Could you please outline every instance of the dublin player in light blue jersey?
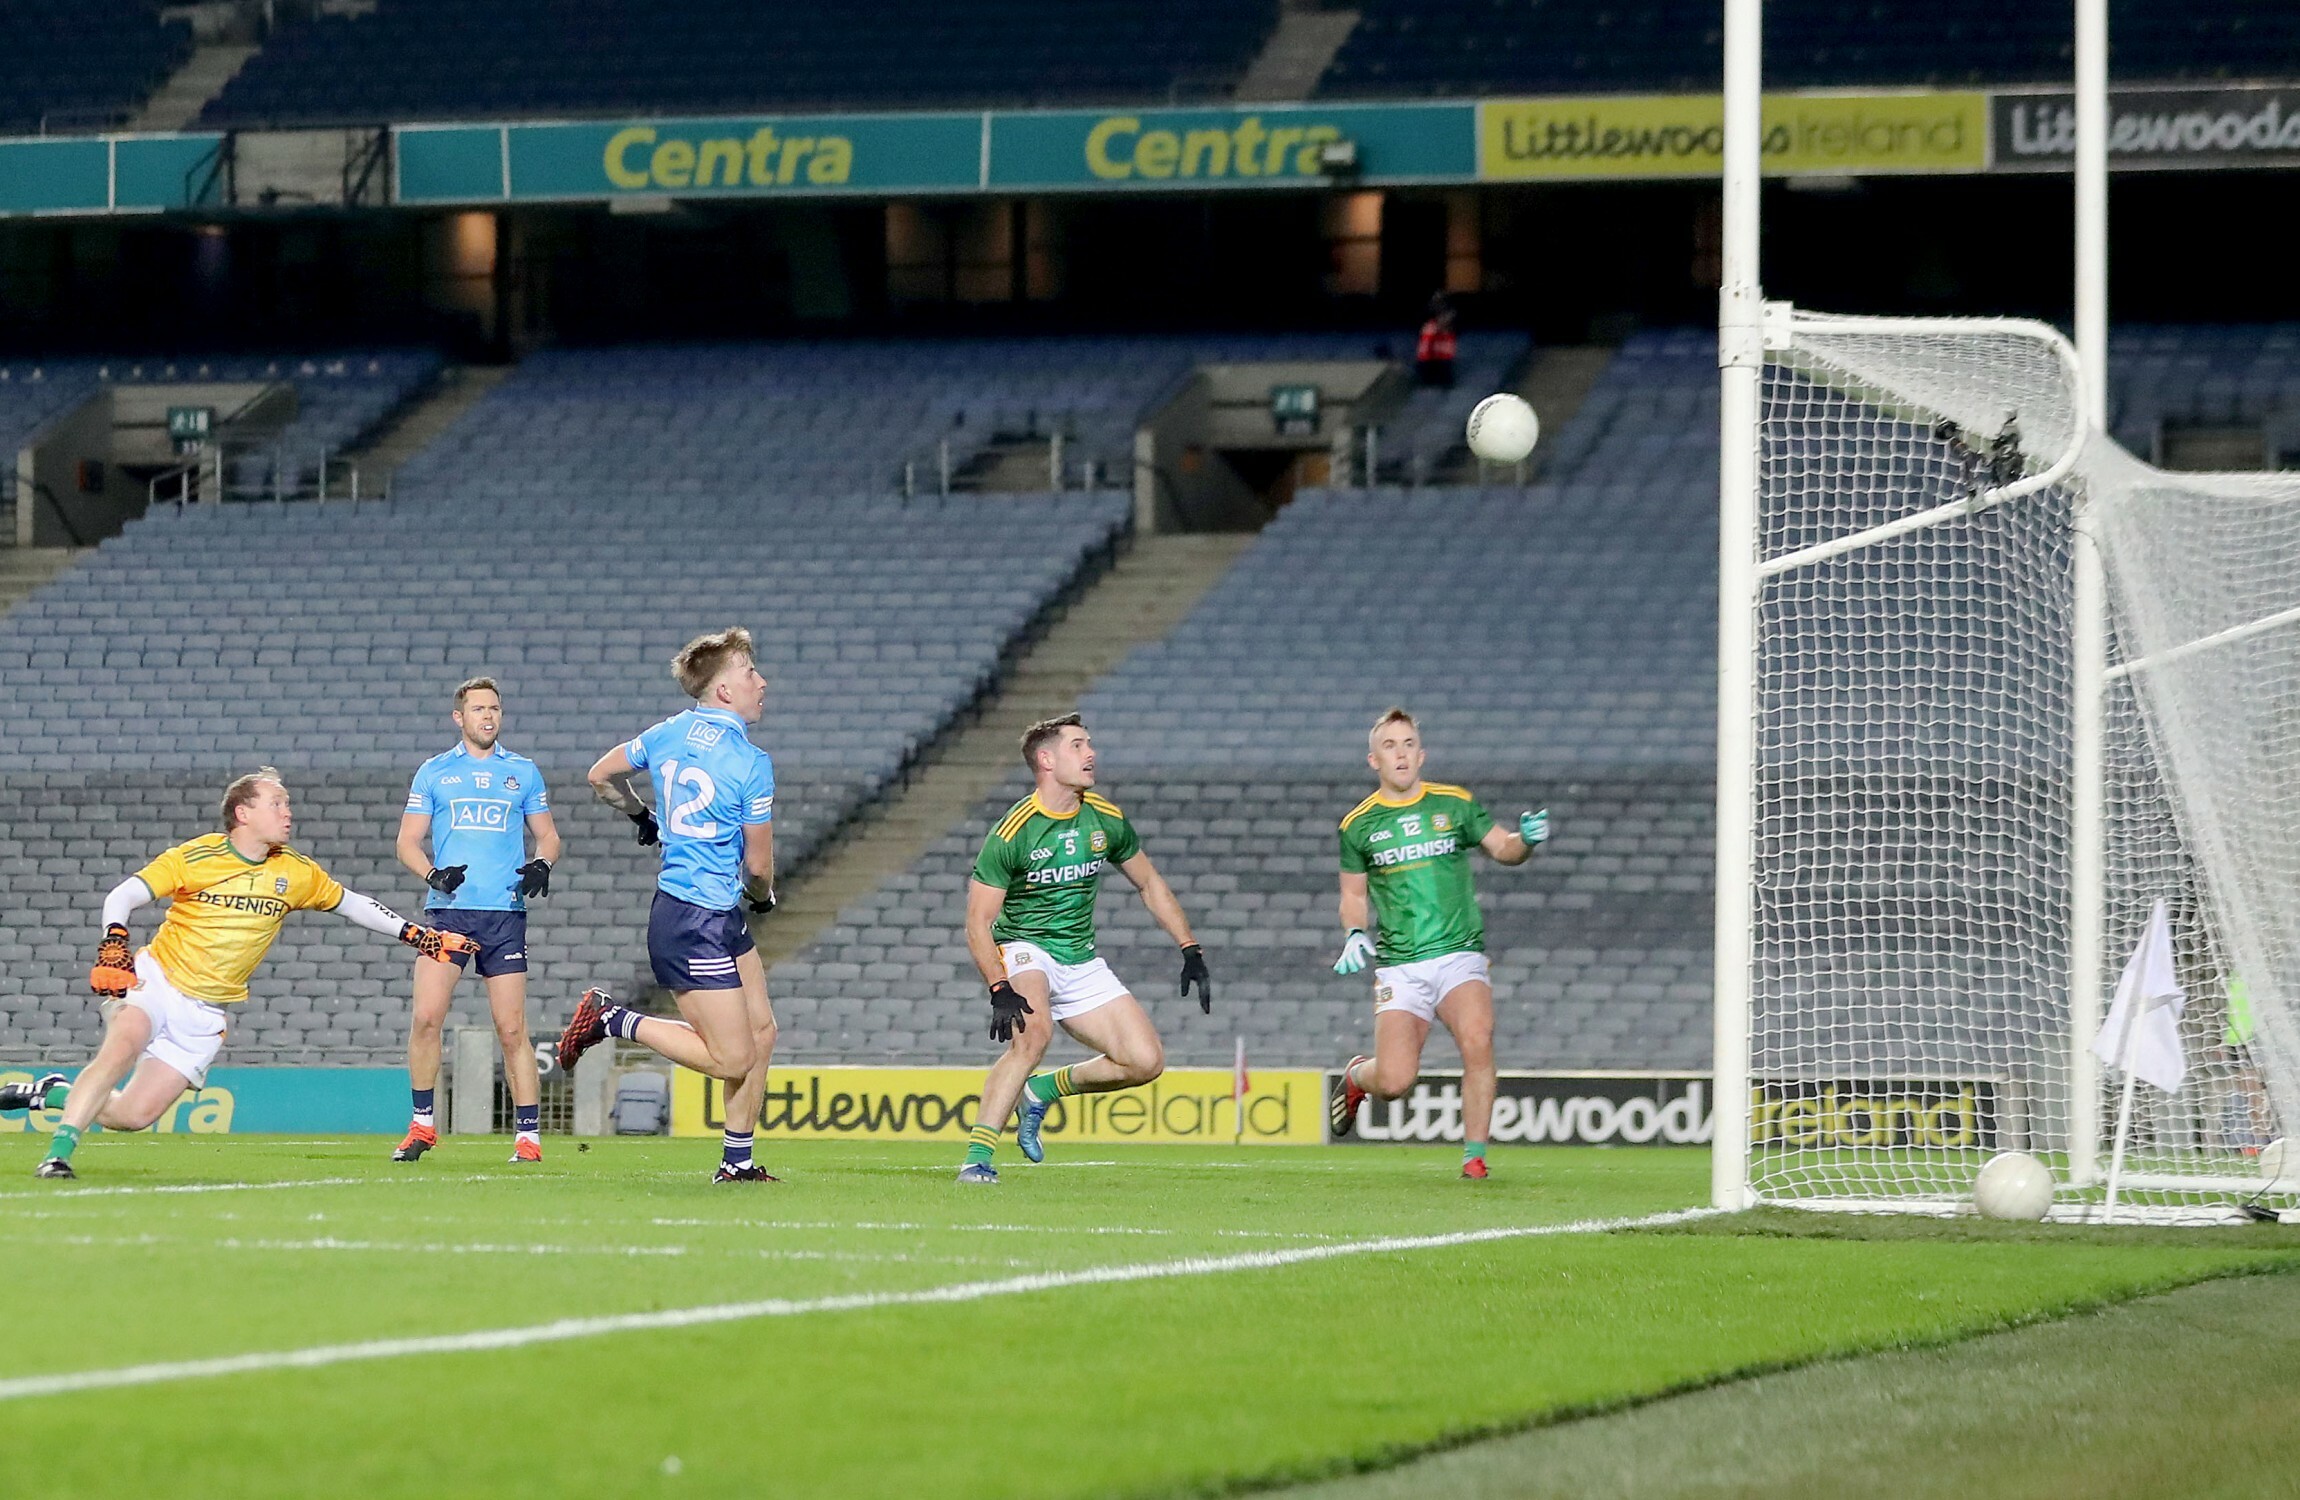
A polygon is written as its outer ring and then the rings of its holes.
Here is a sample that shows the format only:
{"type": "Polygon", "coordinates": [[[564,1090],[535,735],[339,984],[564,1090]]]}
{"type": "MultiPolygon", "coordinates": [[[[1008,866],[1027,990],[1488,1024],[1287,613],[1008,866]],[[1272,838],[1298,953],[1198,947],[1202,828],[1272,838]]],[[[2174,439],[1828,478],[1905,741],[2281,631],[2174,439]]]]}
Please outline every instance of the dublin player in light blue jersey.
{"type": "Polygon", "coordinates": [[[503,703],[495,680],[476,676],[457,687],[451,716],[461,733],[457,746],[423,763],[413,778],[396,844],[397,858],[429,887],[425,914],[434,927],[473,938],[478,951],[415,960],[413,1021],[408,1052],[413,1111],[410,1129],[392,1159],[413,1162],[436,1144],[435,1101],[444,1021],[463,966],[469,961],[484,981],[514,1106],[516,1133],[513,1162],[540,1162],[539,1080],[526,1017],[526,900],[548,895],[550,874],[562,851],[541,771],[534,762],[499,745],[503,703]]]}
{"type": "Polygon", "coordinates": [[[766,684],[755,665],[750,633],[735,627],[690,641],[673,659],[672,673],[696,705],[607,752],[587,773],[597,796],[634,820],[641,845],[661,843],[662,868],[650,915],[648,941],[653,977],[671,991],[684,1022],[644,1016],[599,990],[587,992],[559,1043],[559,1062],[570,1069],[582,1052],[612,1034],[727,1084],[725,1149],[714,1182],[773,1181],[751,1158],[776,1031],[762,963],[747,929],[743,907],[760,914],[773,909],[773,776],[770,758],[746,737],[763,712],[766,684]],[[643,775],[652,785],[654,811],[638,794],[632,782],[643,775]]]}

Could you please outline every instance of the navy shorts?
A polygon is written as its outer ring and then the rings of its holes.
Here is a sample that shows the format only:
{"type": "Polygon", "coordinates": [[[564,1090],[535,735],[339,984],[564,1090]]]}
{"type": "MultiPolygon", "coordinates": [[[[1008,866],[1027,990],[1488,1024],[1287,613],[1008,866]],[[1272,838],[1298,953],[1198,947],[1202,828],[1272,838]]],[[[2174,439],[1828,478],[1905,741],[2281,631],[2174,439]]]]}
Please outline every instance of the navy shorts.
{"type": "Polygon", "coordinates": [[[673,991],[740,988],[741,982],[735,959],[755,949],[741,910],[717,911],[691,904],[659,890],[654,895],[648,930],[649,957],[656,982],[673,991]]]}
{"type": "MultiPolygon", "coordinates": [[[[526,913],[517,911],[442,908],[426,910],[425,921],[436,929],[469,937],[479,942],[475,971],[483,978],[528,972],[526,945],[526,913]]],[[[475,955],[456,953],[447,956],[459,969],[465,967],[475,955]]]]}

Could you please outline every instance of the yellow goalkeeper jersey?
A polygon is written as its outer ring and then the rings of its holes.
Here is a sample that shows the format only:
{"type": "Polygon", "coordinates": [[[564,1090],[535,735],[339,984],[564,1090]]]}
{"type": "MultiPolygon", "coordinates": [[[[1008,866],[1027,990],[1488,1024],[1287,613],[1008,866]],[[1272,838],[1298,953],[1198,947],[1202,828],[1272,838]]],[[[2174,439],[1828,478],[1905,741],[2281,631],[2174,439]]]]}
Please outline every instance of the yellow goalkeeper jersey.
{"type": "Polygon", "coordinates": [[[154,895],[173,902],[147,949],[170,981],[183,995],[213,1003],[235,1003],[248,999],[247,980],[276,938],[289,911],[335,909],[345,889],[311,860],[284,845],[273,847],[265,859],[251,862],[221,832],[202,836],[165,851],[136,873],[154,895]]]}

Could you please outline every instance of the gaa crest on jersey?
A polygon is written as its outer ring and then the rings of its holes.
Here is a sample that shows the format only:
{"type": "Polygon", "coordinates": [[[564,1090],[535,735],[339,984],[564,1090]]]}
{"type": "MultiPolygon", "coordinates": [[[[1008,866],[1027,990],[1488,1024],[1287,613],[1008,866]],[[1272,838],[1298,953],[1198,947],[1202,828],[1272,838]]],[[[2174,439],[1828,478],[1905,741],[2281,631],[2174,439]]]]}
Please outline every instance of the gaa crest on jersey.
{"type": "Polygon", "coordinates": [[[1096,830],[1091,833],[1089,840],[1089,845],[1092,852],[1099,855],[1105,852],[1108,846],[1108,839],[1106,833],[1100,830],[1096,830]]]}
{"type": "Polygon", "coordinates": [[[1433,814],[1432,824],[1435,831],[1443,832],[1450,828],[1451,822],[1449,815],[1443,813],[1433,814]]]}
{"type": "Polygon", "coordinates": [[[519,790],[519,783],[515,776],[506,776],[505,781],[506,790],[515,791],[519,790]]]}
{"type": "Polygon", "coordinates": [[[285,876],[275,878],[274,884],[275,894],[283,896],[288,892],[290,882],[285,876]]]}
{"type": "Polygon", "coordinates": [[[1393,992],[1391,985],[1384,984],[1377,987],[1376,994],[1377,1005],[1386,1005],[1392,1002],[1393,992]]]}

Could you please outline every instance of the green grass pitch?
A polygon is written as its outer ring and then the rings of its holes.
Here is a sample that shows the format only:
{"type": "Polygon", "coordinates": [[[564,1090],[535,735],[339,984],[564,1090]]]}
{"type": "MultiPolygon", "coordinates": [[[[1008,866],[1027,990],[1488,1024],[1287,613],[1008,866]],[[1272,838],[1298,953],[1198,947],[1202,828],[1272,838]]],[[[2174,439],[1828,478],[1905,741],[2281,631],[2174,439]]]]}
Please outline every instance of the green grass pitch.
{"type": "Polygon", "coordinates": [[[186,1485],[231,1496],[634,1495],[1045,1496],[1222,1492],[1379,1466],[1420,1450],[1847,1354],[1932,1346],[2212,1278],[2300,1267],[2300,1234],[2277,1228],[2184,1232],[1829,1221],[1798,1214],[1649,1222],[1706,1198],[1706,1155],[1685,1150],[1498,1148],[1491,1182],[1459,1182],[1452,1153],[1420,1148],[1253,1149],[1077,1147],[1034,1169],[1003,1153],[998,1188],[960,1188],[952,1148],[836,1143],[773,1146],[779,1186],[710,1186],[710,1142],[550,1140],[541,1170],[511,1168],[503,1139],[452,1139],[419,1165],[394,1167],[379,1139],[97,1137],[81,1150],[79,1184],[33,1182],[37,1137],[0,1137],[0,1347],[0,1455],[44,1497],[150,1495],[186,1485]]]}

